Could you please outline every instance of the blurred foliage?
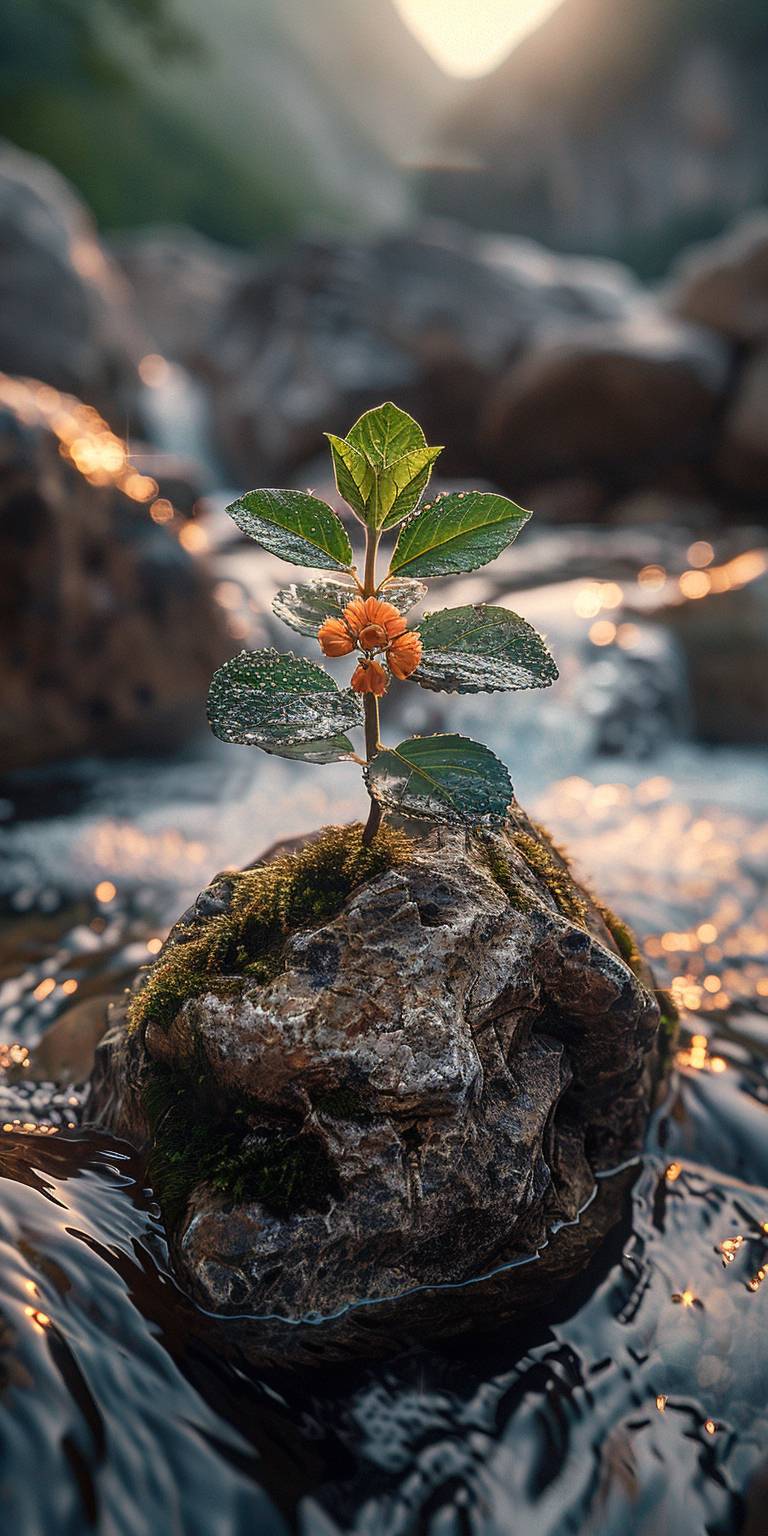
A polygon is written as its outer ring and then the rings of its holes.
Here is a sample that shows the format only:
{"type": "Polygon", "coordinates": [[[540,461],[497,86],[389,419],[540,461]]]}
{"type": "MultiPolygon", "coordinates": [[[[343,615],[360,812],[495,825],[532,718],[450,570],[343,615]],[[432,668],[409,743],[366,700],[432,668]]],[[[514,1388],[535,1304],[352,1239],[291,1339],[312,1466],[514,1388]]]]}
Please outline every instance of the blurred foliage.
{"type": "Polygon", "coordinates": [[[168,0],[55,0],[18,0],[4,13],[0,54],[0,135],[50,161],[76,185],[103,228],[177,221],[189,223],[211,236],[242,243],[294,228],[296,197],[278,177],[251,170],[243,150],[229,154],[209,137],[202,114],[200,127],[145,88],[134,52],[125,49],[125,40],[138,41],[171,71],[179,61],[204,61],[205,50],[195,32],[180,21],[168,0]]]}

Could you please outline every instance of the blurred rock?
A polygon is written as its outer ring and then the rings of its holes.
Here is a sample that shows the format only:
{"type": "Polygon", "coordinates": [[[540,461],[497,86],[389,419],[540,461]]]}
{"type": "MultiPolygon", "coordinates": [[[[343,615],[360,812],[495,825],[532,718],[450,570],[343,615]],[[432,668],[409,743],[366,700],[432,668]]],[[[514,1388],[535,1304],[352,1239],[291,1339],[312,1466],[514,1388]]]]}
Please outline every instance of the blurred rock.
{"type": "MultiPolygon", "coordinates": [[[[747,362],[739,379],[735,395],[725,415],[714,463],[716,474],[726,486],[738,492],[759,497],[764,501],[768,495],[768,348],[764,348],[753,355],[747,362]]],[[[768,306],[768,239],[766,245],[766,302],[768,306]]]]}
{"type": "Polygon", "coordinates": [[[733,589],[669,605],[658,611],[655,617],[676,636],[682,650],[688,675],[691,722],[694,734],[703,741],[719,744],[761,744],[768,741],[768,574],[768,552],[749,551],[730,562],[730,569],[756,572],[750,580],[735,579],[733,589]]]}
{"type": "Polygon", "coordinates": [[[618,527],[634,528],[660,526],[673,530],[687,529],[700,533],[717,528],[722,521],[722,512],[715,503],[701,495],[683,495],[667,489],[656,487],[632,492],[611,502],[607,516],[609,521],[618,527]]]}
{"type": "MultiPolygon", "coordinates": [[[[137,504],[106,474],[104,484],[93,484],[60,452],[62,444],[37,402],[40,386],[0,379],[0,689],[4,703],[0,719],[0,767],[4,770],[73,753],[164,748],[205,723],[205,695],[212,670],[231,649],[204,567],[187,554],[170,531],[152,521],[147,505],[137,504]]],[[[49,418],[66,417],[77,403],[58,396],[49,407],[49,418]]],[[[83,407],[82,435],[91,429],[83,407]]]]}
{"type": "Polygon", "coordinates": [[[130,285],[136,309],[154,351],[193,370],[206,370],[210,364],[211,337],[230,298],[242,279],[255,268],[255,259],[217,243],[185,226],[163,226],[127,232],[109,243],[130,285]]]}
{"type": "Polygon", "coordinates": [[[728,353],[724,344],[706,332],[663,317],[649,302],[639,305],[626,321],[562,328],[549,334],[508,369],[491,394],[481,431],[492,468],[505,483],[519,483],[552,475],[590,475],[627,486],[650,479],[671,462],[702,460],[708,452],[715,410],[727,379],[728,353]]]}
{"type": "Polygon", "coordinates": [[[138,401],[136,366],[147,344],[131,312],[129,287],[99,242],[92,219],[68,183],[45,161],[0,142],[0,370],[31,376],[92,402],[119,428],[138,401]]]}
{"type": "Polygon", "coordinates": [[[625,312],[635,287],[629,274],[611,264],[555,257],[528,242],[476,236],[437,226],[418,235],[390,235],[358,244],[300,243],[291,256],[246,280],[232,297],[212,346],[211,367],[219,372],[214,388],[218,440],[235,475],[247,481],[286,473],[315,454],[322,430],[345,431],[360,412],[390,395],[419,418],[430,440],[448,444],[441,466],[446,474],[483,474],[477,439],[477,417],[494,378],[527,339],[555,317],[612,318],[625,312]]]}
{"type": "Polygon", "coordinates": [[[585,477],[573,476],[532,485],[526,492],[526,500],[534,509],[537,520],[557,525],[572,523],[588,523],[600,520],[605,501],[605,494],[598,481],[585,477]]]}
{"type": "MultiPolygon", "coordinates": [[[[477,838],[447,827],[424,833],[395,864],[354,889],[328,921],[287,934],[277,976],[267,983],[209,968],[210,986],[185,997],[182,978],[186,947],[206,945],[207,924],[222,925],[233,904],[233,879],[221,876],[176,924],[155,966],[175,965],[176,983],[162,980],[156,998],[171,999],[162,1016],[149,1013],[132,1036],[118,1019],[99,1049],[87,1114],[120,1135],[151,1141],[146,1108],[189,1093],[183,1116],[196,1123],[194,1096],[203,1082],[214,1147],[239,1125],[241,1159],[266,1158],[296,1172],[260,1198],[223,1190],[190,1165],[191,1183],[179,1190],[179,1160],[167,1146],[173,1186],[157,1181],[178,1273],[202,1306],[232,1319],[239,1344],[256,1359],[266,1351],[306,1360],[325,1345],[336,1353],[393,1351],[401,1339],[497,1324],[554,1291],[601,1241],[607,1226],[579,1219],[595,1193],[595,1173],[616,1168],[639,1151],[656,1084],[658,1011],[649,971],[615,920],[580,890],[548,840],[513,803],[507,830],[477,838]],[[330,1318],[315,1343],[280,1319],[330,1318]],[[496,1273],[505,1262],[545,1251],[546,1258],[518,1271],[496,1273]],[[562,1222],[572,1225],[577,1247],[550,1234],[562,1222]],[[358,1320],[355,1302],[382,1299],[358,1320]],[[490,1272],[490,1280],[464,1288],[462,1283],[490,1272]]],[[[168,1121],[159,1108],[158,1133],[168,1134],[168,1121]]]]}
{"type": "Polygon", "coordinates": [[[676,268],[665,296],[669,309],[684,319],[704,325],[738,343],[757,344],[768,341],[768,209],[758,209],[745,217],[719,239],[695,248],[684,255],[676,268]]]}

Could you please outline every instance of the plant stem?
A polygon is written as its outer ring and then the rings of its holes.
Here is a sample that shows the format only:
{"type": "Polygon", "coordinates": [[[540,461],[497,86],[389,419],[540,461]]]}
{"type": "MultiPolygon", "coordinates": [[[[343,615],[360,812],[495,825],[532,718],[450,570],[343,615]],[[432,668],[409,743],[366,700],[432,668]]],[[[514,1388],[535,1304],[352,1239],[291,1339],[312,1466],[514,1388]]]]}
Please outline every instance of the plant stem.
{"type": "Polygon", "coordinates": [[[379,532],[366,529],[364,579],[364,596],[369,597],[375,595],[376,587],[376,560],[380,536],[379,532]]]}
{"type": "MultiPolygon", "coordinates": [[[[364,695],[365,745],[367,763],[371,763],[379,748],[380,725],[379,710],[379,700],[374,694],[368,693],[364,695]]],[[[380,536],[378,532],[366,529],[364,581],[364,597],[374,596],[376,588],[376,557],[380,536]]],[[[368,820],[363,833],[362,841],[364,846],[368,846],[376,835],[382,820],[381,807],[369,790],[371,803],[368,820]]]]}

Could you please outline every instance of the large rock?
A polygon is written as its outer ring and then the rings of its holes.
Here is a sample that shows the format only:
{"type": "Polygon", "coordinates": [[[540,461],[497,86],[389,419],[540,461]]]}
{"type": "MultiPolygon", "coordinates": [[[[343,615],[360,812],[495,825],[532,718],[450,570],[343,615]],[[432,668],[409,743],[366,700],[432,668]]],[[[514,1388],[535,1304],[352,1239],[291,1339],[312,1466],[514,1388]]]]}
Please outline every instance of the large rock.
{"type": "Polygon", "coordinates": [[[224,310],[241,280],[255,268],[253,259],[209,239],[185,226],[164,226],[127,232],[110,243],[113,252],[129,282],[135,306],[153,347],[159,353],[194,370],[206,371],[210,364],[213,334],[224,310]]]}
{"type": "Polygon", "coordinates": [[[232,1332],[252,1355],[296,1356],[389,1349],[406,1337],[456,1331],[509,1317],[577,1269],[617,1216],[626,1182],[605,1179],[600,1200],[583,1220],[601,1178],[639,1152],[658,1072],[658,1009],[650,977],[627,930],[579,889],[546,837],[513,805],[505,832],[481,837],[441,828],[409,844],[387,829],[361,884],[338,873],[359,860],[359,829],[329,830],[295,857],[214,881],[176,926],[132,1007],[133,1034],[118,1020],[99,1050],[89,1117],[138,1143],[153,1143],[150,1161],[180,1277],[202,1306],[232,1318],[232,1332]],[[499,1273],[506,1264],[539,1254],[538,1261],[499,1273]],[[322,1327],[297,1324],[309,1315],[326,1319],[322,1327]]]}
{"type": "Polygon", "coordinates": [[[758,344],[768,342],[768,209],[759,209],[749,214],[719,239],[695,248],[684,255],[672,277],[665,296],[670,310],[685,319],[704,325],[738,343],[758,344]]]}
{"type": "Polygon", "coordinates": [[[692,732],[700,739],[715,744],[764,745],[768,740],[768,549],[746,550],[714,571],[711,579],[722,587],[703,596],[664,605],[653,615],[678,639],[686,667],[692,732]]]}
{"type": "Polygon", "coordinates": [[[447,474],[483,473],[477,442],[477,417],[491,382],[525,341],[554,317],[611,318],[625,313],[635,289],[630,275],[614,264],[557,258],[528,242],[482,238],[438,227],[420,234],[389,235],[366,241],[338,243],[303,242],[290,256],[256,273],[235,292],[212,346],[218,440],[234,472],[245,481],[288,473],[315,453],[322,430],[346,431],[357,414],[389,395],[417,415],[430,440],[449,444],[440,465],[447,474]]]}
{"type": "Polygon", "coordinates": [[[506,371],[489,400],[482,436],[493,471],[505,481],[512,483],[588,472],[620,486],[651,480],[671,464],[702,461],[709,450],[715,412],[727,380],[728,354],[724,344],[701,330],[664,318],[649,301],[637,305],[632,315],[621,321],[561,328],[540,341],[506,371]]]}
{"type": "MultiPolygon", "coordinates": [[[[724,416],[714,464],[717,475],[727,488],[759,499],[764,509],[768,488],[768,346],[755,353],[745,364],[734,395],[724,416]]],[[[768,305],[768,246],[767,242],[766,301],[768,305]]]]}
{"type": "Polygon", "coordinates": [[[152,521],[147,505],[131,499],[129,492],[145,494],[147,479],[131,471],[122,446],[94,411],[44,385],[0,377],[0,693],[0,769],[6,769],[75,752],[163,747],[204,723],[204,702],[211,672],[230,649],[204,566],[187,554],[170,530],[152,521]]]}
{"type": "Polygon", "coordinates": [[[92,219],[68,183],[47,163],[6,143],[0,143],[0,370],[30,376],[85,398],[119,426],[136,407],[138,380],[136,367],[146,343],[131,314],[128,285],[99,242],[92,219]]]}

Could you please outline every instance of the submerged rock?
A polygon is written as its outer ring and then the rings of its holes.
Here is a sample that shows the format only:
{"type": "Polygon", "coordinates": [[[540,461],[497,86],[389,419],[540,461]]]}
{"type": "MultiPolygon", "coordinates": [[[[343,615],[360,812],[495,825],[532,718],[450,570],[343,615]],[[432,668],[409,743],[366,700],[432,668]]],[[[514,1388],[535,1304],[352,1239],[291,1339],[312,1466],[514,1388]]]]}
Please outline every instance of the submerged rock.
{"type": "Polygon", "coordinates": [[[455,1332],[508,1317],[578,1269],[619,1213],[627,1178],[596,1183],[639,1152],[659,1070],[657,998],[628,930],[578,888],[547,836],[513,806],[504,832],[475,835],[440,828],[412,843],[386,827],[370,851],[360,850],[360,829],[328,829],[299,853],[216,879],[178,923],[129,1008],[99,1048],[88,1108],[90,1119],[150,1148],[150,1173],[167,1222],[174,1261],[184,1284],[205,1308],[231,1317],[237,1341],[254,1356],[299,1357],[388,1349],[409,1336],[455,1332]],[[464,1284],[545,1250],[541,1259],[475,1284],[464,1284]]]}

